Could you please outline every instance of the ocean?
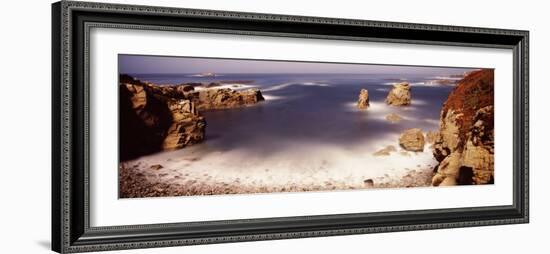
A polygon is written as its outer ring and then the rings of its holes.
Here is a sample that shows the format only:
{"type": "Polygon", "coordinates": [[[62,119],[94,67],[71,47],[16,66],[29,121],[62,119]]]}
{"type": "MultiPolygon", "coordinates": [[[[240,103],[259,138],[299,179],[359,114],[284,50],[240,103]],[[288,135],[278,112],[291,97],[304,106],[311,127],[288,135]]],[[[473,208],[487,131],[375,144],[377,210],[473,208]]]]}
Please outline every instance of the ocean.
{"type": "Polygon", "coordinates": [[[431,171],[436,162],[427,144],[423,152],[400,154],[398,140],[399,134],[408,128],[420,128],[425,132],[438,130],[441,107],[455,86],[434,84],[429,82],[443,77],[396,73],[392,74],[224,74],[214,77],[194,77],[188,74],[171,75],[163,74],[130,74],[141,80],[157,84],[177,84],[191,82],[223,82],[235,89],[259,88],[266,100],[251,106],[232,109],[201,111],[207,122],[205,142],[177,150],[146,156],[135,161],[145,165],[162,164],[170,175],[166,176],[167,181],[184,181],[170,178],[176,176],[210,184],[229,183],[255,187],[266,186],[274,191],[282,190],[286,186],[297,186],[304,189],[343,188],[360,188],[366,178],[378,181],[392,181],[415,169],[431,171]],[[411,85],[412,105],[399,107],[385,105],[384,101],[394,82],[408,81],[411,85]],[[358,110],[356,105],[361,88],[369,90],[370,106],[367,110],[358,110]],[[388,156],[374,156],[373,153],[389,145],[396,147],[398,151],[388,156]],[[399,123],[392,123],[384,118],[391,113],[395,113],[403,117],[399,123]]]}
{"type": "Polygon", "coordinates": [[[416,75],[384,74],[380,75],[372,74],[221,74],[220,76],[200,78],[187,74],[142,74],[135,77],[156,84],[177,84],[191,82],[223,82],[238,83],[244,81],[252,81],[232,89],[259,88],[267,100],[253,106],[234,109],[206,111],[201,112],[207,120],[207,133],[206,140],[217,140],[218,149],[228,149],[250,147],[251,152],[275,152],[279,149],[284,149],[284,141],[324,143],[350,148],[389,134],[394,134],[409,128],[420,128],[426,131],[437,129],[441,107],[454,86],[446,85],[434,85],[429,82],[440,77],[416,75]],[[385,105],[384,101],[393,82],[408,81],[411,85],[412,105],[404,107],[392,107],[385,105]],[[359,110],[355,107],[360,89],[368,89],[371,106],[368,110],[359,110]],[[390,113],[395,113],[404,118],[400,123],[393,124],[383,118],[390,113]]]}

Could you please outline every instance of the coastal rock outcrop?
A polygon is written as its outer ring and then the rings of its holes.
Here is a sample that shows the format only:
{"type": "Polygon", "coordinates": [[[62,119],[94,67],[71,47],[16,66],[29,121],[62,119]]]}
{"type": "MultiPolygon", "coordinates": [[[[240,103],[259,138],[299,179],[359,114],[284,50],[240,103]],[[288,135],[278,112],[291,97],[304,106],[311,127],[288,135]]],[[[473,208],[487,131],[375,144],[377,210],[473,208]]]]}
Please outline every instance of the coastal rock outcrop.
{"type": "Polygon", "coordinates": [[[366,109],[370,106],[369,101],[369,97],[368,90],[366,89],[361,89],[358,100],[357,105],[358,108],[361,109],[366,109]]]}
{"type": "Polygon", "coordinates": [[[163,150],[180,148],[190,144],[201,142],[204,138],[206,123],[204,118],[199,114],[191,100],[185,98],[184,93],[175,86],[157,86],[136,80],[126,75],[121,75],[119,89],[119,122],[120,144],[119,155],[121,160],[128,160],[143,155],[163,150]]]}
{"type": "MultiPolygon", "coordinates": [[[[185,83],[177,85],[157,85],[137,80],[128,75],[122,74],[119,78],[119,107],[120,159],[124,161],[148,154],[164,150],[177,149],[203,141],[205,137],[206,120],[200,115],[199,110],[224,109],[239,107],[254,104],[265,99],[258,89],[236,90],[228,88],[204,88],[203,83],[185,83]],[[194,90],[200,86],[203,90],[194,90]]],[[[209,86],[215,87],[221,85],[218,83],[210,83],[209,86]]]]}
{"type": "Polygon", "coordinates": [[[425,141],[424,136],[421,129],[415,128],[406,130],[402,133],[399,138],[399,143],[402,148],[408,151],[419,152],[423,151],[424,149],[425,141]]]}
{"type": "Polygon", "coordinates": [[[162,146],[164,150],[178,149],[191,144],[195,144],[204,140],[206,123],[204,119],[198,112],[194,105],[190,100],[182,99],[183,100],[169,101],[168,106],[171,112],[172,122],[166,133],[162,146]]]}
{"type": "Polygon", "coordinates": [[[433,154],[439,163],[436,167],[436,173],[432,180],[432,185],[436,186],[472,184],[485,184],[494,182],[494,70],[485,69],[469,73],[465,78],[461,80],[446,101],[441,112],[440,121],[440,128],[435,140],[433,154]]]}
{"type": "Polygon", "coordinates": [[[388,94],[385,101],[388,105],[399,106],[403,106],[410,105],[411,103],[411,97],[410,86],[408,82],[402,82],[400,83],[394,84],[392,89],[388,94]]]}
{"type": "Polygon", "coordinates": [[[242,90],[238,91],[227,88],[222,88],[218,89],[207,89],[195,92],[189,94],[188,97],[196,106],[198,110],[223,109],[232,108],[250,105],[258,103],[259,101],[263,101],[264,99],[260,90],[256,89],[252,89],[242,90]]]}

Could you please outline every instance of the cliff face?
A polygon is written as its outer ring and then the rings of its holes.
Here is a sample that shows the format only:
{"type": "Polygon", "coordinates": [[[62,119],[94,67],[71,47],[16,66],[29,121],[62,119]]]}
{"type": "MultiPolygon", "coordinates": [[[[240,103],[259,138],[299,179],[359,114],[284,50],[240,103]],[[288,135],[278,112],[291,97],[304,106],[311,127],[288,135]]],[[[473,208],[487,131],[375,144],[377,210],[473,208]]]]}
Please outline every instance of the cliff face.
{"type": "Polygon", "coordinates": [[[439,133],[435,137],[433,155],[440,162],[436,169],[436,173],[432,180],[434,186],[444,185],[481,184],[493,183],[494,179],[494,70],[480,70],[471,73],[461,80],[446,101],[441,112],[439,133]]]}
{"type": "Polygon", "coordinates": [[[144,83],[123,74],[120,79],[119,92],[119,133],[120,137],[119,154],[122,161],[158,151],[181,148],[187,145],[200,142],[204,139],[206,123],[204,118],[199,114],[191,100],[185,99],[183,87],[162,87],[144,83]]]}

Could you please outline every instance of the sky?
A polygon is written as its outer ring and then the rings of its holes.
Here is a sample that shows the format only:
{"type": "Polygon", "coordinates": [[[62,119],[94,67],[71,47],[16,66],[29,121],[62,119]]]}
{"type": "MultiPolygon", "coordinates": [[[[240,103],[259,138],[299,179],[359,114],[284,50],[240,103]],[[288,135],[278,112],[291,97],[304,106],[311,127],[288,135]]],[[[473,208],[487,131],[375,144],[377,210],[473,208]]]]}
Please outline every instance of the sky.
{"type": "Polygon", "coordinates": [[[216,73],[325,73],[329,74],[348,73],[375,74],[395,73],[408,74],[414,73],[419,74],[435,75],[448,74],[461,74],[472,69],[462,68],[405,66],[385,65],[359,64],[349,64],[306,62],[276,61],[209,58],[176,57],[172,56],[155,56],[129,55],[119,54],[119,72],[127,74],[147,74],[151,73],[160,74],[182,74],[211,72],[216,73]]]}

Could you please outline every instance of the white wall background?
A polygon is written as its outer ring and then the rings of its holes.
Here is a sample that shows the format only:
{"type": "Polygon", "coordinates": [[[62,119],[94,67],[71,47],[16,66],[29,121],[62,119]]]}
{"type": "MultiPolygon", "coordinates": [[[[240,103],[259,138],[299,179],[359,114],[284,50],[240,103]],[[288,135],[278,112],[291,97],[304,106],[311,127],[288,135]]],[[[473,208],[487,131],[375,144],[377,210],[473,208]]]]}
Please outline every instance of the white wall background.
{"type": "MultiPolygon", "coordinates": [[[[362,235],[226,244],[126,251],[121,253],[299,253],[330,253],[346,251],[355,252],[421,253],[540,252],[547,248],[544,244],[548,237],[546,231],[550,223],[550,205],[548,201],[550,170],[544,160],[550,135],[546,130],[550,127],[546,109],[547,95],[550,91],[546,74],[548,68],[547,59],[550,55],[550,34],[546,25],[548,8],[544,1],[485,1],[465,0],[449,2],[441,1],[406,0],[364,1],[341,0],[337,1],[293,0],[261,1],[231,0],[191,0],[187,1],[165,0],[119,0],[115,2],[240,11],[380,20],[521,29],[531,30],[531,224],[362,235]]],[[[0,192],[2,204],[0,211],[0,232],[1,236],[0,253],[48,253],[50,241],[50,50],[50,1],[8,1],[2,5],[0,51],[1,70],[0,101],[1,122],[0,133],[0,192]]]]}

